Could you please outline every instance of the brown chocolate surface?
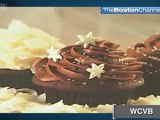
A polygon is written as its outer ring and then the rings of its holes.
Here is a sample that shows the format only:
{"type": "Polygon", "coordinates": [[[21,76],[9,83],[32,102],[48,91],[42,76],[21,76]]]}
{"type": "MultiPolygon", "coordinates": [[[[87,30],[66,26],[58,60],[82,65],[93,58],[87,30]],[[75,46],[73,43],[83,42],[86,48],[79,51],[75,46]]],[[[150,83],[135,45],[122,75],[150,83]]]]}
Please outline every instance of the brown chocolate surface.
{"type": "Polygon", "coordinates": [[[143,84],[143,80],[141,76],[143,72],[139,71],[139,70],[141,66],[135,59],[127,58],[122,51],[118,50],[119,45],[114,44],[110,42],[104,41],[106,40],[100,40],[102,41],[97,41],[95,46],[91,45],[87,48],[85,48],[81,45],[75,45],[62,48],[60,53],[62,57],[62,59],[61,59],[56,62],[55,62],[51,59],[49,59],[45,58],[37,62],[35,66],[36,75],[33,79],[33,81],[41,86],[49,87],[56,86],[58,90],[59,89],[63,86],[62,88],[73,88],[78,86],[87,89],[93,88],[98,89],[95,87],[100,86],[97,88],[102,90],[100,91],[104,91],[104,89],[109,90],[111,86],[113,89],[116,88],[126,89],[130,88],[134,88],[143,84]],[[105,73],[102,74],[100,80],[98,77],[92,78],[94,79],[89,79],[89,72],[86,71],[87,68],[90,68],[92,63],[94,63],[98,65],[103,64],[105,65],[104,69],[105,73]]]}
{"type": "Polygon", "coordinates": [[[142,70],[146,73],[151,74],[160,72],[160,34],[156,34],[150,37],[147,40],[146,39],[144,43],[139,43],[134,46],[133,47],[128,49],[127,52],[128,56],[131,57],[136,57],[138,61],[141,61],[142,65],[143,63],[142,70]]]}
{"type": "Polygon", "coordinates": [[[144,41],[144,43],[138,43],[132,47],[127,50],[127,53],[129,57],[135,57],[138,61],[142,63],[141,71],[142,70],[144,72],[143,76],[145,83],[144,81],[144,85],[137,89],[136,88],[135,95],[138,98],[140,96],[155,95],[159,95],[160,93],[159,85],[160,81],[160,34],[155,34],[153,35],[144,41]]]}

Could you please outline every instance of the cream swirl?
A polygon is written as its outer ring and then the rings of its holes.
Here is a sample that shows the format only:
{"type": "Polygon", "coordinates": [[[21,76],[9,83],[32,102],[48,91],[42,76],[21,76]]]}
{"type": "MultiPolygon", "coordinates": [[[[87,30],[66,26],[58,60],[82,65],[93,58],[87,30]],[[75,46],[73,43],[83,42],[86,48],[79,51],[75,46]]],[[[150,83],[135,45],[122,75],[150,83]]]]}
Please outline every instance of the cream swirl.
{"type": "Polygon", "coordinates": [[[142,70],[145,72],[147,72],[151,74],[154,72],[154,73],[158,73],[160,71],[159,67],[160,69],[160,34],[156,34],[150,37],[147,40],[146,39],[144,43],[139,43],[134,46],[133,47],[128,49],[127,52],[127,53],[129,57],[136,57],[138,61],[141,61],[143,65],[142,70]]]}
{"type": "Polygon", "coordinates": [[[98,40],[100,41],[96,41],[96,45],[90,45],[86,48],[83,47],[83,45],[75,45],[66,47],[61,49],[60,53],[62,57],[59,61],[55,62],[51,59],[46,58],[39,61],[37,63],[35,66],[36,75],[39,80],[44,81],[50,81],[59,80],[63,82],[71,83],[76,84],[81,84],[85,82],[89,83],[102,82],[106,82],[110,80],[118,80],[120,81],[135,80],[136,77],[142,74],[142,72],[138,70],[141,66],[141,65],[133,59],[125,57],[124,52],[121,51],[117,49],[120,46],[109,42],[108,42],[104,40],[98,40]],[[85,70],[90,67],[91,67],[92,62],[93,63],[98,65],[103,64],[105,65],[104,69],[106,71],[101,75],[100,79],[96,77],[92,79],[89,80],[89,73],[85,70]]]}

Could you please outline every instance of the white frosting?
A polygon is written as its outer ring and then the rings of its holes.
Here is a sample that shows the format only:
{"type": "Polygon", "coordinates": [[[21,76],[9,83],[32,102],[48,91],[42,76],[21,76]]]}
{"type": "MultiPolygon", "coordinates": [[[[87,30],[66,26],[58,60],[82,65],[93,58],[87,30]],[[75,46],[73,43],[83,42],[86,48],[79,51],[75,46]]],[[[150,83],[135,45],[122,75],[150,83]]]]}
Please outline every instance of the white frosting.
{"type": "Polygon", "coordinates": [[[11,24],[9,24],[8,29],[0,29],[0,46],[1,44],[0,51],[0,68],[7,68],[19,70],[30,69],[36,60],[46,57],[47,55],[46,49],[49,49],[51,46],[55,48],[56,49],[64,47],[64,46],[59,40],[37,28],[32,28],[26,25],[20,21],[13,20],[11,24]]]}

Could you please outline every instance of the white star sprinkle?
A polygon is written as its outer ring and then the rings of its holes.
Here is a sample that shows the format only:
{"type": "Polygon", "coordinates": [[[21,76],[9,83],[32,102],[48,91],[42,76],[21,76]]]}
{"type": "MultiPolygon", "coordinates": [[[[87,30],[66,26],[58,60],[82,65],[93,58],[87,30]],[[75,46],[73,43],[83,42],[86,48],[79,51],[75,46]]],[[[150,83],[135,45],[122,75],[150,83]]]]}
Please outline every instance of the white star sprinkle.
{"type": "Polygon", "coordinates": [[[104,71],[106,70],[103,70],[105,65],[103,64],[97,65],[93,63],[91,64],[92,68],[87,68],[86,71],[88,71],[90,74],[89,79],[91,79],[95,77],[96,77],[100,78],[102,73],[106,72],[104,71]]]}
{"type": "Polygon", "coordinates": [[[46,57],[49,59],[52,58],[54,62],[55,62],[60,59],[62,59],[62,55],[61,57],[60,52],[59,50],[55,50],[52,46],[50,49],[47,49],[47,53],[50,54],[46,57]]]}
{"type": "Polygon", "coordinates": [[[92,32],[90,32],[85,36],[81,35],[77,35],[77,37],[81,40],[75,43],[75,44],[79,45],[83,44],[83,47],[86,48],[90,45],[88,44],[95,45],[96,45],[95,41],[99,39],[99,37],[94,37],[92,36],[92,32]]]}

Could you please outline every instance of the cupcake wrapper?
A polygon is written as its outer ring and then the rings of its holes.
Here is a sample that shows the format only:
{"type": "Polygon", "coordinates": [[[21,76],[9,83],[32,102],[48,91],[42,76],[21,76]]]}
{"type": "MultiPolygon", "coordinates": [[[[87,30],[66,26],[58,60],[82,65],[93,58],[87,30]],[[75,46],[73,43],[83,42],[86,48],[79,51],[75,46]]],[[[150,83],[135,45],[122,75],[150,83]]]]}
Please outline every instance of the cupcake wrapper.
{"type": "Polygon", "coordinates": [[[157,74],[144,74],[144,77],[143,75],[145,82],[143,86],[141,86],[135,90],[133,94],[134,94],[134,98],[137,99],[139,97],[145,97],[149,95],[160,95],[160,90],[159,86],[160,82],[160,73],[155,73],[157,74]]]}
{"type": "Polygon", "coordinates": [[[64,91],[56,90],[52,88],[44,88],[44,89],[46,96],[46,102],[51,103],[55,103],[61,100],[63,100],[64,104],[70,105],[75,104],[85,105],[86,104],[91,107],[95,107],[99,105],[100,104],[120,104],[127,103],[128,97],[129,99],[129,93],[131,92],[127,91],[115,92],[108,95],[92,93],[80,93],[69,91],[64,91]]]}
{"type": "Polygon", "coordinates": [[[4,87],[19,88],[27,88],[36,89],[34,90],[38,91],[39,94],[43,92],[43,89],[38,86],[37,86],[32,83],[32,79],[33,75],[30,70],[16,71],[8,70],[6,72],[2,70],[0,70],[0,87],[4,87]]]}

